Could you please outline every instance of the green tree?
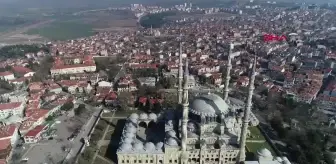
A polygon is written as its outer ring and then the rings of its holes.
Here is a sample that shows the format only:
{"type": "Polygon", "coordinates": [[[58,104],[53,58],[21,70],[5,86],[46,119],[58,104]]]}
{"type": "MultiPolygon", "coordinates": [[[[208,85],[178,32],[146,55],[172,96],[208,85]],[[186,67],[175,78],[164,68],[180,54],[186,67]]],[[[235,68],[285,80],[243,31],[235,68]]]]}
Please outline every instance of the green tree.
{"type": "Polygon", "coordinates": [[[63,107],[60,108],[60,110],[64,111],[68,111],[74,107],[74,106],[73,102],[69,101],[71,102],[67,102],[61,106],[63,107]]]}
{"type": "Polygon", "coordinates": [[[132,93],[128,92],[122,92],[120,93],[119,93],[118,97],[119,105],[121,110],[128,110],[129,107],[134,105],[134,102],[130,102],[133,100],[131,98],[133,97],[132,93]]]}
{"type": "Polygon", "coordinates": [[[54,117],[50,115],[44,120],[48,121],[52,121],[54,118],[54,117]]]}
{"type": "Polygon", "coordinates": [[[84,104],[80,104],[74,111],[76,116],[77,115],[78,116],[79,115],[86,109],[84,104]]]}

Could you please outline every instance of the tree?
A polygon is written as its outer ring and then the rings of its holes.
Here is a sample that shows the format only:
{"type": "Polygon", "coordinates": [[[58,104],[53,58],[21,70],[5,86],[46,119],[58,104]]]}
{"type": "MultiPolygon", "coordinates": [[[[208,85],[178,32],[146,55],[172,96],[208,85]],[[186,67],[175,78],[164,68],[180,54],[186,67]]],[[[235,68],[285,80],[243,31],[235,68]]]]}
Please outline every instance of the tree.
{"type": "Polygon", "coordinates": [[[118,95],[119,105],[121,110],[127,110],[129,106],[135,105],[133,103],[132,105],[131,98],[133,97],[132,93],[128,92],[122,92],[118,95]]]}
{"type": "Polygon", "coordinates": [[[79,115],[86,109],[84,104],[80,104],[75,110],[74,109],[75,115],[79,115]]]}
{"type": "Polygon", "coordinates": [[[271,121],[271,125],[273,129],[277,132],[279,137],[281,138],[285,138],[287,134],[287,132],[283,125],[283,123],[282,118],[278,117],[274,117],[271,121]]]}
{"type": "Polygon", "coordinates": [[[54,118],[54,117],[50,115],[44,120],[48,121],[52,121],[54,118]]]}
{"type": "Polygon", "coordinates": [[[64,111],[68,111],[74,107],[74,106],[73,102],[69,101],[71,102],[67,102],[61,106],[63,107],[60,108],[60,110],[64,111]]]}

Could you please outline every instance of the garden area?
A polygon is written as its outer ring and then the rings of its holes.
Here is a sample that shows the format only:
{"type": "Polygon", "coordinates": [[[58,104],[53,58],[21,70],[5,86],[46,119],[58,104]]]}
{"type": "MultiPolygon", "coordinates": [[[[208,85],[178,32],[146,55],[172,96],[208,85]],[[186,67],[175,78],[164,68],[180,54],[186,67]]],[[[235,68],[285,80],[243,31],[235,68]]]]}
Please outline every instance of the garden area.
{"type": "Polygon", "coordinates": [[[247,143],[249,140],[260,141],[265,141],[265,138],[258,127],[254,126],[256,127],[250,127],[248,128],[250,132],[250,135],[248,136],[247,143]]]}

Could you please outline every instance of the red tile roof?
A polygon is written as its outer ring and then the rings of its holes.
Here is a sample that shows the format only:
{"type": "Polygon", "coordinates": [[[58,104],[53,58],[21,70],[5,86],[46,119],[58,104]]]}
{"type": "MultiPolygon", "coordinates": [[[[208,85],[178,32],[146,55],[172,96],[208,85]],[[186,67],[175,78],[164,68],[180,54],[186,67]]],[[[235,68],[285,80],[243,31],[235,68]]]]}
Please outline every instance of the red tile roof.
{"type": "Polygon", "coordinates": [[[15,124],[12,124],[8,125],[0,127],[0,139],[3,138],[9,137],[13,135],[15,132],[16,126],[15,124]]]}
{"type": "Polygon", "coordinates": [[[16,66],[12,67],[13,72],[24,74],[28,73],[29,72],[34,72],[30,69],[25,67],[19,66],[16,66]]]}
{"type": "Polygon", "coordinates": [[[37,126],[33,129],[27,132],[25,136],[26,137],[36,137],[38,133],[39,134],[46,126],[42,125],[39,125],[37,126]]]}
{"type": "Polygon", "coordinates": [[[13,75],[13,73],[8,71],[4,71],[6,72],[0,72],[0,76],[4,76],[13,75]]]}
{"type": "Polygon", "coordinates": [[[7,164],[6,159],[0,159],[0,164],[7,164]]]}
{"type": "Polygon", "coordinates": [[[5,140],[0,140],[0,150],[3,150],[8,148],[11,144],[11,139],[3,139],[5,140]]]}
{"type": "Polygon", "coordinates": [[[18,107],[23,103],[19,102],[13,102],[11,103],[6,103],[0,104],[0,110],[6,110],[16,108],[18,107]]]}
{"type": "Polygon", "coordinates": [[[32,110],[26,111],[25,116],[30,118],[27,119],[34,121],[36,121],[40,119],[40,118],[45,116],[49,111],[44,109],[35,109],[37,110],[32,110]]]}

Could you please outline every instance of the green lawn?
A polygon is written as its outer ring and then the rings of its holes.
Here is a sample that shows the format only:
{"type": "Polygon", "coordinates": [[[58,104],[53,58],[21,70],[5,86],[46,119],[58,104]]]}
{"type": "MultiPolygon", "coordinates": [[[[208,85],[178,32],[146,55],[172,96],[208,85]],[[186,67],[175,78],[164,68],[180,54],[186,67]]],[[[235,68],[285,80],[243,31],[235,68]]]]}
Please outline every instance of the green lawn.
{"type": "Polygon", "coordinates": [[[104,140],[110,140],[114,132],[115,131],[110,131],[106,133],[104,140]]]}
{"type": "Polygon", "coordinates": [[[108,148],[108,146],[101,146],[99,150],[99,153],[98,154],[103,157],[105,156],[108,148]]]}
{"type": "Polygon", "coordinates": [[[247,139],[252,140],[261,140],[265,141],[265,139],[261,132],[260,131],[258,127],[249,127],[249,129],[251,133],[250,137],[247,139]]]}
{"type": "Polygon", "coordinates": [[[256,156],[257,151],[264,148],[268,149],[273,155],[276,155],[274,151],[268,143],[266,142],[260,143],[248,142],[246,143],[247,151],[250,152],[251,152],[255,154],[256,156]]]}
{"type": "Polygon", "coordinates": [[[73,22],[69,21],[69,22],[56,21],[52,23],[45,26],[33,29],[27,31],[26,34],[35,35],[39,35],[52,40],[65,40],[74,39],[82,37],[86,37],[94,34],[93,28],[91,25],[77,22],[73,22]]]}
{"type": "Polygon", "coordinates": [[[113,116],[113,112],[109,112],[107,113],[102,113],[102,116],[100,117],[112,117],[113,116]]]}

